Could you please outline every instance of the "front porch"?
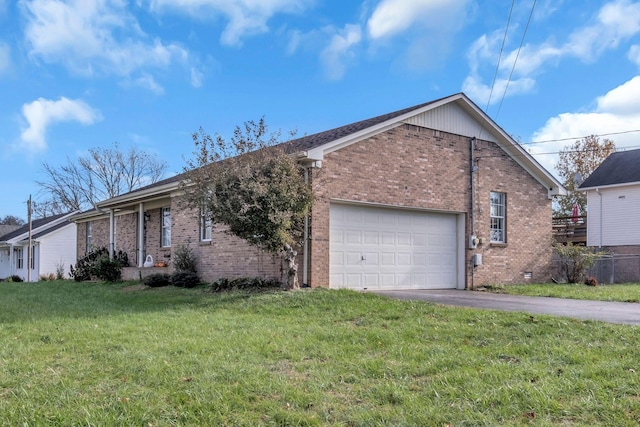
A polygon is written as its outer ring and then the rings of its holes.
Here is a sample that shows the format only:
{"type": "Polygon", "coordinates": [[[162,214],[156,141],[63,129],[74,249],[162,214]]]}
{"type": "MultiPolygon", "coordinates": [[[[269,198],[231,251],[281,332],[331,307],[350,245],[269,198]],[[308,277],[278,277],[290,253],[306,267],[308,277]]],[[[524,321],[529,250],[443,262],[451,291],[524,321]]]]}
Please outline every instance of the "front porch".
{"type": "Polygon", "coordinates": [[[124,267],[122,270],[122,280],[127,281],[142,281],[146,277],[153,274],[170,274],[174,271],[168,267],[124,267]]]}

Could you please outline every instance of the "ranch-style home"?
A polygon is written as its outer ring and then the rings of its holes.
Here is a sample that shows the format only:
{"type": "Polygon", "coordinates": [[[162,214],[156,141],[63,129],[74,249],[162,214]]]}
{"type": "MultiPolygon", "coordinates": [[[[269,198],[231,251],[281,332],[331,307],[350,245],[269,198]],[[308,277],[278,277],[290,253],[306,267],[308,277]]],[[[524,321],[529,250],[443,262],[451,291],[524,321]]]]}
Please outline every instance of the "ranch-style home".
{"type": "Polygon", "coordinates": [[[0,278],[4,279],[13,276],[19,276],[22,280],[38,281],[41,276],[54,276],[59,272],[68,277],[70,265],[75,264],[77,258],[76,253],[77,244],[76,225],[68,221],[77,211],[33,220],[31,226],[31,251],[29,251],[29,224],[18,227],[0,236],[0,278]]]}
{"type": "MultiPolygon", "coordinates": [[[[482,285],[548,281],[551,277],[552,196],[566,194],[561,184],[463,93],[454,95],[297,139],[286,143],[287,150],[300,160],[317,196],[305,228],[305,243],[299,250],[299,279],[302,286],[363,289],[405,289],[474,288],[482,285]]],[[[241,240],[229,235],[195,211],[184,209],[181,202],[180,182],[184,177],[179,175],[141,189],[98,203],[96,209],[76,216],[74,220],[78,225],[78,255],[84,254],[89,248],[103,246],[127,252],[130,260],[142,270],[149,254],[156,261],[166,261],[171,271],[171,260],[177,248],[183,245],[191,248],[199,260],[199,272],[204,280],[252,276],[282,278],[283,268],[280,258],[254,249],[241,240]]]]}

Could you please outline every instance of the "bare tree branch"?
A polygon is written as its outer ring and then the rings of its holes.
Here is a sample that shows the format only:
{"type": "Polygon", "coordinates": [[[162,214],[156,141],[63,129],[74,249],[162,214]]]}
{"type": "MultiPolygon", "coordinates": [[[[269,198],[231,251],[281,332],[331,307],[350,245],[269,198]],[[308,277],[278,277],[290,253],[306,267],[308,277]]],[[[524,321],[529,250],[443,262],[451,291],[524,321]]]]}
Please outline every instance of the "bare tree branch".
{"type": "Polygon", "coordinates": [[[44,199],[35,204],[42,207],[36,209],[37,214],[41,215],[87,209],[102,200],[114,197],[129,192],[146,185],[152,184],[161,179],[167,168],[166,162],[161,160],[155,155],[149,154],[136,148],[132,148],[126,153],[121,150],[117,142],[110,147],[104,148],[100,147],[89,149],[87,156],[81,156],[76,159],[67,158],[65,165],[55,166],[47,163],[43,164],[44,179],[35,183],[40,187],[39,194],[44,199]]]}

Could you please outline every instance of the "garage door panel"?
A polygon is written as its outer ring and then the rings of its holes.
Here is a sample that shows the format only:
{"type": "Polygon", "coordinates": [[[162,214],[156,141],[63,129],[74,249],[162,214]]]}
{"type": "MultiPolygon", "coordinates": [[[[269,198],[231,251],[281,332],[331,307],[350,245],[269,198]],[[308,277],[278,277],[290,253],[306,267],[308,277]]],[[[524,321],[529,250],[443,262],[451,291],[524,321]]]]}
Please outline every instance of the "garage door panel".
{"type": "Polygon", "coordinates": [[[440,288],[455,288],[457,284],[458,270],[458,254],[457,219],[455,214],[447,214],[353,205],[332,204],[330,210],[330,287],[337,287],[391,289],[410,288],[417,289],[440,288]]]}
{"type": "Polygon", "coordinates": [[[396,266],[396,253],[391,253],[385,252],[380,254],[381,256],[381,266],[396,266]]]}
{"type": "Polygon", "coordinates": [[[411,260],[412,254],[410,253],[398,253],[397,256],[397,265],[400,266],[410,266],[411,264],[411,260]]]}
{"type": "Polygon", "coordinates": [[[380,231],[381,240],[381,244],[387,246],[395,246],[395,241],[396,241],[395,237],[395,233],[382,231],[381,233],[380,231]]]}
{"type": "Polygon", "coordinates": [[[345,253],[345,261],[344,265],[348,267],[349,266],[359,266],[361,265],[362,257],[361,252],[349,252],[345,253]]]}
{"type": "Polygon", "coordinates": [[[411,233],[398,232],[400,233],[396,233],[396,242],[397,246],[411,246],[411,236],[412,238],[411,233]]]}

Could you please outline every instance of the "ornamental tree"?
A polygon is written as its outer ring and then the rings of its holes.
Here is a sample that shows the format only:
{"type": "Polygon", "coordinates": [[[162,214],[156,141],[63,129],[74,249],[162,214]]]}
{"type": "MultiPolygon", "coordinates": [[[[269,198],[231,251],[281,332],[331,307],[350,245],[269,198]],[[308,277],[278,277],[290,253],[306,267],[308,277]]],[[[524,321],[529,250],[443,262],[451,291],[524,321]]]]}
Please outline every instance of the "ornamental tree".
{"type": "Polygon", "coordinates": [[[210,217],[212,223],[226,226],[225,231],[241,238],[257,248],[280,255],[287,264],[286,289],[297,288],[297,265],[295,257],[302,244],[304,219],[310,210],[313,198],[310,186],[305,180],[304,171],[295,158],[286,152],[280,142],[280,132],[269,134],[263,118],[257,122],[251,121],[245,122],[243,127],[236,127],[232,137],[227,140],[216,133],[213,138],[201,129],[193,134],[195,159],[189,160],[185,172],[185,180],[183,186],[188,204],[210,217]]]}

